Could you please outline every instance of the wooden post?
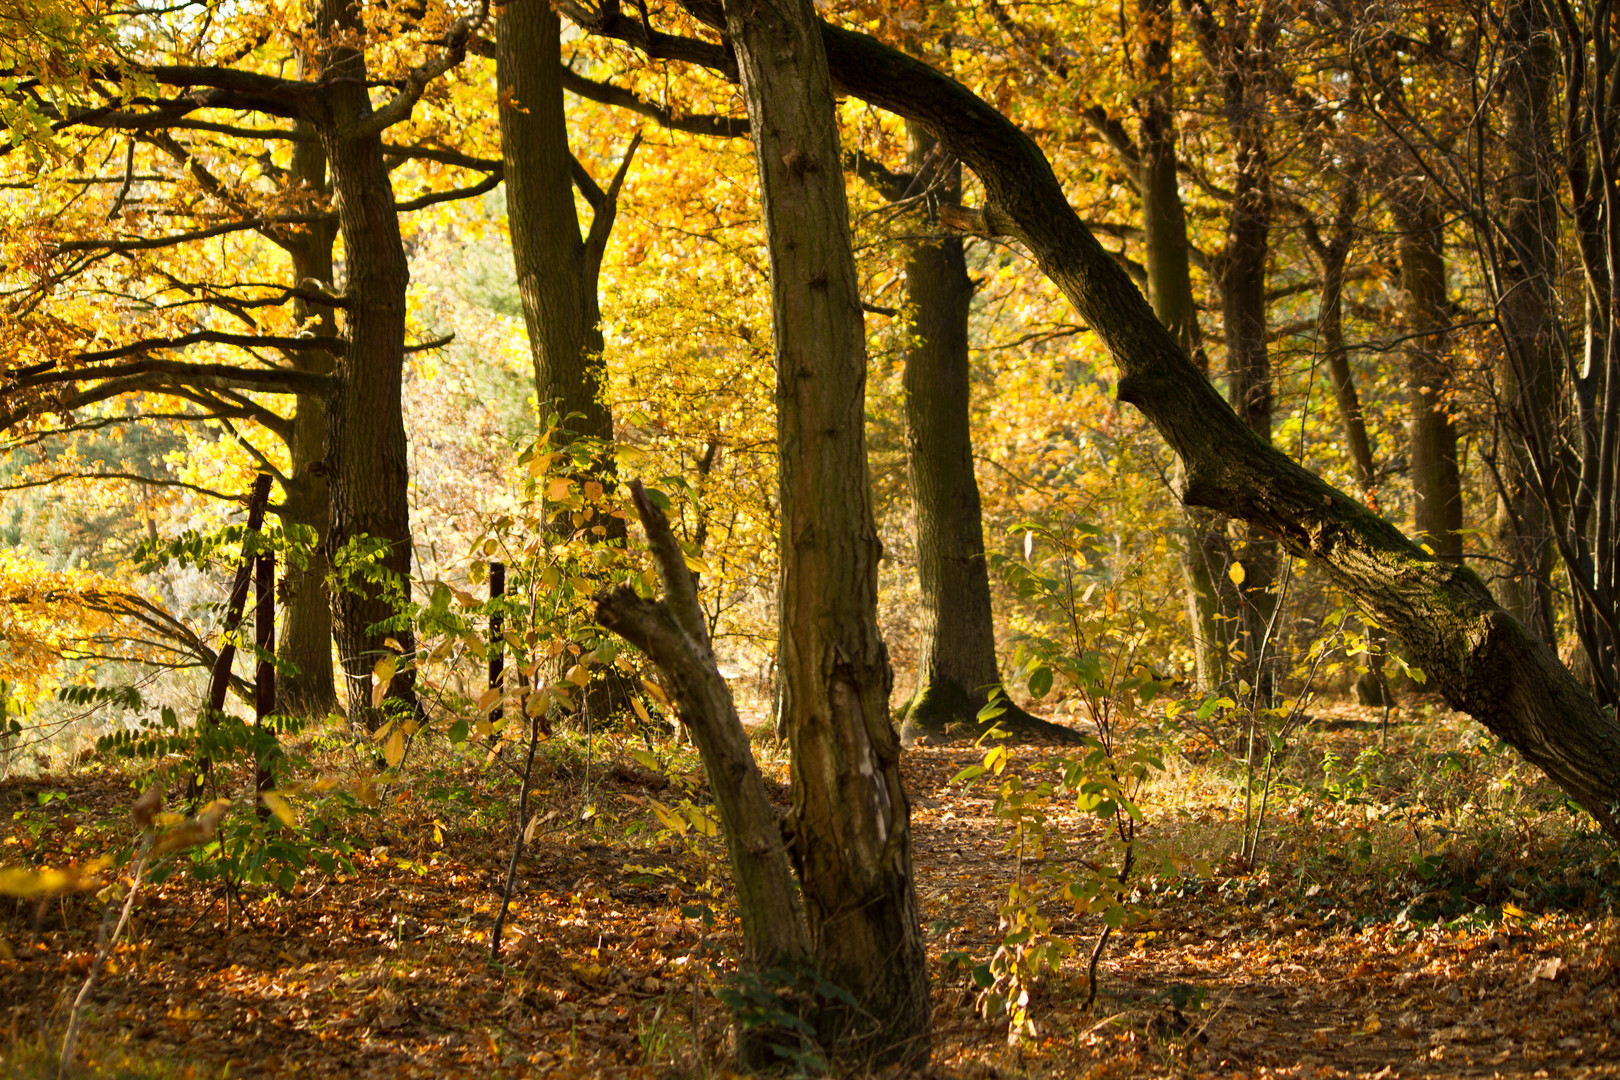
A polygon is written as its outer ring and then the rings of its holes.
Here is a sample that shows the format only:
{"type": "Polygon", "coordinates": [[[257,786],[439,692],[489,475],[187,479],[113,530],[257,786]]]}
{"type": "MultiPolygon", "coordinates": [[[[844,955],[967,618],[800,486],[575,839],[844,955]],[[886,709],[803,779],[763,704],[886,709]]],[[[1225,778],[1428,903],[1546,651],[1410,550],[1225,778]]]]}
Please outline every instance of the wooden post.
{"type": "MultiPolygon", "coordinates": [[[[256,723],[262,727],[276,709],[275,632],[275,557],[273,553],[264,553],[255,558],[255,642],[257,653],[255,692],[256,723]]],[[[267,759],[260,759],[257,769],[257,790],[262,792],[274,787],[273,770],[267,759]]]]}
{"type": "MultiPolygon", "coordinates": [[[[492,612],[490,619],[490,635],[491,645],[488,661],[488,685],[493,689],[502,685],[504,664],[503,619],[499,610],[492,612]]],[[[505,593],[505,565],[501,562],[490,562],[489,567],[489,588],[491,601],[501,599],[505,593]]],[[[498,722],[503,716],[503,709],[498,706],[490,712],[490,723],[498,722]]]]}
{"type": "MultiPolygon", "coordinates": [[[[208,700],[200,722],[218,724],[218,715],[223,709],[236,649],[235,636],[242,620],[253,569],[253,559],[249,553],[253,538],[262,527],[272,481],[270,474],[260,473],[256,477],[249,499],[247,529],[244,539],[244,556],[238,567],[228,602],[222,643],[211,673],[208,700]]],[[[202,777],[212,768],[208,757],[201,757],[188,786],[186,799],[194,805],[200,797],[202,777]]]]}

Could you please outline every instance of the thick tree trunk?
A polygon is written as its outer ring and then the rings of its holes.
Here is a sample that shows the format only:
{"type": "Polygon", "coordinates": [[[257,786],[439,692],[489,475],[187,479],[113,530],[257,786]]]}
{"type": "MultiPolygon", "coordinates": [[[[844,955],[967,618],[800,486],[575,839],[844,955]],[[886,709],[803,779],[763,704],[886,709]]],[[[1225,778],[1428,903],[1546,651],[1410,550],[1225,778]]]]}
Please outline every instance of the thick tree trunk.
{"type": "Polygon", "coordinates": [[[509,222],[517,279],[531,351],[542,424],[548,412],[555,411],[573,435],[609,441],[614,437],[612,417],[605,396],[605,372],[598,292],[601,252],[582,239],[574,192],[574,160],[569,149],[561,75],[560,19],[545,0],[523,0],[505,7],[497,22],[497,83],[500,93],[499,117],[509,222]]]}
{"type": "MultiPolygon", "coordinates": [[[[363,55],[345,45],[328,52],[322,73],[330,82],[324,102],[327,113],[315,123],[329,165],[345,250],[348,347],[330,403],[328,441],[329,529],[325,551],[336,564],[340,580],[332,599],[339,659],[345,674],[350,721],[372,729],[382,721],[371,707],[371,675],[376,662],[391,654],[414,660],[414,632],[400,608],[409,599],[412,550],[407,492],[408,466],[401,397],[409,274],[380,134],[352,135],[353,126],[372,114],[363,55]],[[347,574],[341,557],[355,541],[376,546],[374,563],[347,574]]],[[[356,13],[341,0],[323,0],[321,24],[330,32],[359,30],[356,13]]],[[[391,684],[389,696],[414,709],[414,672],[404,663],[391,684]]]]}
{"type": "MultiPolygon", "coordinates": [[[[325,716],[337,702],[332,670],[333,616],[326,579],[325,542],[328,534],[329,494],[325,475],[328,432],[327,399],[325,395],[303,394],[295,396],[292,438],[289,445],[290,468],[284,483],[283,523],[312,528],[317,541],[306,568],[286,565],[278,655],[296,670],[282,674],[277,683],[277,709],[299,716],[325,716]]],[[[327,289],[336,289],[332,252],[337,226],[319,222],[286,242],[293,262],[295,285],[313,279],[327,289]]],[[[326,158],[317,141],[293,143],[291,175],[316,191],[327,191],[326,158]]],[[[294,301],[294,313],[302,328],[324,337],[338,334],[335,309],[300,299],[294,301]]],[[[297,350],[287,357],[294,366],[329,376],[334,366],[328,354],[297,350]]]]}
{"type": "Polygon", "coordinates": [[[1498,599],[1508,611],[1551,644],[1556,644],[1549,577],[1552,565],[1551,518],[1523,447],[1545,439],[1552,432],[1557,388],[1551,276],[1555,266],[1553,238],[1558,212],[1553,196],[1550,169],[1552,153],[1548,84],[1553,61],[1539,3],[1516,0],[1507,9],[1504,46],[1505,146],[1508,169],[1502,193],[1505,206],[1498,302],[1504,344],[1496,373],[1504,433],[1498,458],[1501,488],[1492,530],[1495,546],[1509,566],[1495,581],[1498,599]]]}
{"type": "Polygon", "coordinates": [[[780,643],[785,717],[792,754],[791,854],[798,868],[815,961],[822,975],[854,996],[854,1009],[829,1003],[818,1024],[824,1041],[842,1056],[910,1061],[927,1059],[930,1008],[927,975],[912,874],[909,804],[898,775],[900,745],[888,714],[891,672],[875,618],[879,545],[872,513],[864,437],[865,340],[857,281],[851,250],[834,104],[818,25],[809,0],[728,0],[723,16],[734,44],[758,160],[770,258],[777,371],[780,513],[780,643]]]}
{"type": "Polygon", "coordinates": [[[823,26],[833,78],[844,91],[929,127],[983,181],[987,203],[983,210],[952,215],[960,223],[1022,240],[1043,269],[1109,347],[1122,371],[1118,397],[1140,408],[1184,462],[1183,500],[1230,514],[1278,536],[1290,552],[1309,559],[1405,644],[1415,662],[1453,706],[1473,716],[1545,771],[1612,834],[1620,837],[1619,721],[1604,712],[1543,643],[1499,607],[1478,577],[1455,563],[1434,558],[1354,499],[1328,485],[1261,440],[1225,403],[1159,321],[1126,275],[1076,217],[1041,150],[1003,116],[952,79],[863,35],[823,26]]]}
{"type": "MultiPolygon", "coordinates": [[[[606,395],[606,367],[599,301],[599,270],[616,215],[616,198],[636,145],[633,141],[618,172],[605,193],[588,176],[569,150],[562,77],[560,21],[547,0],[520,0],[505,7],[496,22],[496,66],[502,153],[512,251],[533,365],[541,425],[555,411],[566,433],[562,443],[583,437],[599,444],[579,479],[594,479],[612,493],[616,485],[612,453],[613,419],[606,395]],[[594,216],[584,238],[575,200],[576,184],[593,208],[594,216]]],[[[627,711],[636,683],[622,673],[610,670],[585,688],[581,701],[583,720],[600,722],[627,711]]],[[[602,528],[602,533],[586,532],[589,540],[622,541],[626,533],[623,518],[600,515],[600,508],[588,508],[587,528],[602,528]]],[[[559,516],[555,531],[565,536],[575,531],[573,522],[559,516]]]]}
{"type": "MultiPolygon", "coordinates": [[[[1174,119],[1174,16],[1172,0],[1138,0],[1138,40],[1142,70],[1148,88],[1137,99],[1145,261],[1149,300],[1160,321],[1169,329],[1179,345],[1207,371],[1192,283],[1185,213],[1179,189],[1177,135],[1174,119]]],[[[1222,616],[1223,593],[1218,583],[1228,558],[1224,521],[1205,510],[1186,507],[1186,536],[1180,556],[1186,586],[1189,620],[1193,636],[1196,678],[1199,689],[1213,692],[1226,682],[1227,637],[1222,616]]]]}
{"type": "Polygon", "coordinates": [[[1414,497],[1414,532],[1440,559],[1460,563],[1462,556],[1462,503],[1456,429],[1450,414],[1449,367],[1444,358],[1444,340],[1448,323],[1446,274],[1441,217],[1435,203],[1422,193],[1401,191],[1390,202],[1400,234],[1398,245],[1402,273],[1406,364],[1409,399],[1408,453],[1410,478],[1414,497]]]}
{"type": "MultiPolygon", "coordinates": [[[[920,735],[943,735],[951,725],[963,725],[974,736],[984,730],[975,719],[991,691],[1000,687],[980,498],[973,462],[969,409],[971,391],[969,325],[974,287],[968,273],[961,234],[947,233],[916,244],[908,254],[905,276],[912,335],[903,378],[909,474],[914,514],[921,604],[920,651],[916,691],[906,707],[901,740],[908,745],[920,735]]],[[[1075,739],[1077,734],[1011,706],[992,722],[1016,738],[1075,739]]],[[[919,125],[909,125],[908,163],[913,176],[922,176],[936,140],[919,125]]],[[[938,198],[951,203],[960,201],[960,170],[939,185],[938,198]]]]}

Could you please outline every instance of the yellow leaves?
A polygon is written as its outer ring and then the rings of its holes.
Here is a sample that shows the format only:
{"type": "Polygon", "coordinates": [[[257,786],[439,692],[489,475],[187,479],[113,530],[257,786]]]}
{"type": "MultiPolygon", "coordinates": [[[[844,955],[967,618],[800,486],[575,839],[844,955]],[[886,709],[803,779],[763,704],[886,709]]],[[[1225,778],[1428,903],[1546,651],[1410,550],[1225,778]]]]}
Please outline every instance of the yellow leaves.
{"type": "Polygon", "coordinates": [[[35,870],[21,867],[0,867],[0,895],[29,899],[62,891],[76,887],[79,880],[77,876],[67,871],[52,869],[35,870]]]}
{"type": "Polygon", "coordinates": [[[389,736],[384,748],[384,756],[390,768],[397,767],[403,759],[405,750],[404,732],[396,726],[389,736]]]}
{"type": "Polygon", "coordinates": [[[143,600],[126,587],[102,575],[82,570],[55,571],[17,549],[0,550],[0,678],[9,683],[8,696],[25,706],[50,697],[60,680],[61,663],[86,639],[114,631],[143,600]]]}
{"type": "Polygon", "coordinates": [[[289,829],[296,828],[297,819],[287,799],[281,795],[273,792],[265,792],[260,795],[261,800],[265,806],[281,825],[289,829]]]}
{"type": "Polygon", "coordinates": [[[371,704],[373,708],[380,708],[387,696],[389,688],[398,668],[398,658],[394,656],[385,656],[376,663],[371,676],[372,684],[371,704]]]}
{"type": "Polygon", "coordinates": [[[1242,563],[1238,561],[1234,561],[1228,569],[1228,576],[1234,585],[1241,587],[1246,579],[1246,571],[1242,563]]]}
{"type": "Polygon", "coordinates": [[[712,838],[719,835],[719,824],[702,809],[686,801],[677,807],[670,807],[650,797],[631,797],[632,801],[645,804],[663,827],[678,836],[683,836],[689,831],[694,831],[699,835],[712,838]]]}
{"type": "Polygon", "coordinates": [[[641,682],[642,687],[662,706],[667,710],[671,707],[670,700],[663,688],[649,680],[644,678],[641,682]]]}

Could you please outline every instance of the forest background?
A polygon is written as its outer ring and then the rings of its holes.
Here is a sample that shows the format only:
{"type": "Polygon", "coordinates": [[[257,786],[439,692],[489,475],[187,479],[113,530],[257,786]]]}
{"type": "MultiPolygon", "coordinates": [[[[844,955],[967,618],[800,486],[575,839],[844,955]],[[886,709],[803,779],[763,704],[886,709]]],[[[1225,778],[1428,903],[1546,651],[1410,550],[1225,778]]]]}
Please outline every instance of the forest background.
{"type": "MultiPolygon", "coordinates": [[[[846,502],[882,545],[829,576],[873,585],[847,601],[873,631],[848,649],[920,754],[988,727],[1069,748],[1064,779],[1028,796],[1010,779],[989,800],[1019,860],[1044,858],[1059,801],[1101,824],[1109,856],[1084,873],[1014,882],[984,962],[969,964],[984,1022],[1035,1033],[1029,989],[1074,951],[1041,912],[1057,901],[1111,931],[1146,926],[1139,861],[1165,881],[1227,880],[1256,872],[1273,783],[1290,822],[1310,824],[1322,799],[1410,822],[1398,798],[1361,797],[1397,723],[1431,684],[1490,728],[1416,729],[1409,778],[1460,777],[1403,870],[1427,886],[1446,865],[1450,833],[1531,820],[1583,853],[1615,822],[1617,340],[1612,331],[1614,152],[1612,17],[1607,6],[1445,4],[825,5],[840,160],[863,335],[843,499],[791,495],[799,437],[778,438],[784,337],[796,332],[770,173],[815,174],[796,150],[755,154],[760,117],[729,6],[246,5],[80,6],[18,0],[2,6],[5,230],[0,690],[8,778],[99,760],[141,791],[210,770],[220,814],[145,820],[203,845],[132,837],[116,860],[137,887],[148,848],[189,860],[200,879],[285,893],[304,875],[356,873],[356,845],[292,826],[363,807],[443,752],[489,784],[518,783],[516,834],[534,839],[529,783],[538,742],[607,739],[625,772],[663,790],[681,752],[663,743],[678,685],[600,629],[596,606],[614,586],[677,598],[681,571],[625,543],[629,479],[643,480],[699,585],[700,629],[754,728],[781,729],[802,771],[804,685],[781,644],[828,621],[797,607],[778,537],[797,514],[833,530],[846,502]],[[1110,268],[1144,292],[1174,349],[1219,384],[1248,442],[1144,382],[1123,331],[1079,298],[1061,248],[1015,206],[1018,158],[929,112],[927,80],[865,90],[838,51],[859,37],[947,73],[1031,137],[1110,268]],[[1170,788],[1165,763],[1221,769],[1239,839],[1143,845],[1133,824],[1170,788]],[[272,551],[280,565],[274,646],[251,648],[224,601],[238,563],[272,551]],[[1355,697],[1384,733],[1350,767],[1311,733],[1328,694],[1355,697]],[[276,670],[276,697],[257,722],[188,724],[212,688],[251,708],[258,668],[276,670]],[[236,853],[218,829],[234,766],[260,775],[236,853]],[[1504,795],[1505,743],[1550,772],[1565,794],[1504,795]],[[1246,457],[1267,444],[1353,497],[1325,495],[1246,457]],[[243,502],[259,473],[273,478],[266,530],[242,527],[243,502]],[[1357,503],[1416,540],[1409,551],[1358,517],[1357,503]],[[520,675],[493,689],[485,670],[504,651],[520,675]],[[491,563],[504,565],[507,599],[490,599],[491,563]]],[[[737,826],[696,791],[674,808],[641,794],[665,841],[737,826]]],[[[1478,881],[1489,846],[1476,835],[1447,910],[1525,910],[1478,881]]],[[[1562,886],[1580,911],[1607,905],[1609,853],[1562,886]]],[[[18,895],[106,884],[104,865],[11,883],[18,895]]],[[[997,741],[966,781],[1018,775],[997,741]]],[[[588,757],[581,806],[550,809],[594,829],[588,757]]],[[[910,905],[910,852],[884,894],[910,905]]],[[[848,1033],[821,1015],[810,1026],[828,1050],[848,1033]]],[[[61,857],[32,833],[30,866],[61,857]]]]}

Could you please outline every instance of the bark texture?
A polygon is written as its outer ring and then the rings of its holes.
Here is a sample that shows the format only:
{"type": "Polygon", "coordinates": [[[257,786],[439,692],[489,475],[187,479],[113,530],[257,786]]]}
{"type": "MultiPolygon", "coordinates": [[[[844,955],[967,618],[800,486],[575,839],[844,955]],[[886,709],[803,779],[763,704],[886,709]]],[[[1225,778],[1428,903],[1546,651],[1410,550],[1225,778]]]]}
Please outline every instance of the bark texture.
{"type": "MultiPolygon", "coordinates": [[[[1137,36],[1146,88],[1136,101],[1139,118],[1140,187],[1143,209],[1143,245],[1149,300],[1155,313],[1184,351],[1207,372],[1192,282],[1185,212],[1179,189],[1177,135],[1174,119],[1174,12],[1172,0],[1139,0],[1137,36]]],[[[1222,618],[1222,592],[1218,585],[1228,557],[1224,521],[1206,510],[1188,507],[1180,558],[1187,591],[1189,622],[1193,635],[1197,687],[1214,692],[1226,679],[1227,639],[1222,618]]]]}
{"type": "Polygon", "coordinates": [[[589,236],[582,239],[574,192],[577,174],[583,172],[569,150],[564,106],[559,18],[547,2],[528,0],[506,6],[497,21],[497,82],[500,94],[499,118],[510,230],[518,286],[530,344],[541,421],[554,409],[573,435],[612,441],[612,417],[604,395],[605,371],[598,290],[601,259],[613,221],[613,204],[598,205],[589,236]]]}
{"type": "MultiPolygon", "coordinates": [[[[1271,53],[1279,27],[1275,12],[1262,5],[1254,13],[1232,9],[1222,24],[1208,0],[1183,0],[1189,23],[1211,76],[1220,83],[1224,117],[1233,148],[1233,188],[1227,214],[1225,242],[1217,261],[1226,348],[1227,397],[1234,409],[1262,439],[1270,442],[1274,408],[1274,392],[1268,344],[1266,285],[1274,204],[1268,147],[1271,53]]],[[[1268,699],[1273,679],[1264,654],[1278,600],[1276,589],[1281,554],[1272,536],[1252,533],[1237,538],[1237,556],[1244,569],[1237,591],[1241,604],[1236,625],[1238,668],[1268,699]]]]}
{"type": "Polygon", "coordinates": [[[1402,274],[1406,363],[1409,401],[1408,447],[1409,471],[1414,497],[1414,532],[1441,559],[1457,562],[1462,558],[1462,504],[1456,428],[1449,411],[1449,369],[1444,357],[1443,343],[1448,323],[1446,273],[1441,216],[1436,203],[1424,192],[1407,190],[1398,193],[1391,203],[1399,233],[1398,248],[1402,274]]]}
{"type": "Polygon", "coordinates": [[[1497,302],[1504,347],[1495,373],[1504,433],[1498,454],[1499,501],[1491,533],[1498,552],[1509,566],[1496,580],[1497,597],[1506,609],[1550,643],[1555,643],[1550,578],[1553,552],[1547,503],[1536,488],[1533,467],[1523,447],[1545,439],[1554,427],[1557,365],[1552,287],[1556,264],[1555,241],[1558,213],[1551,181],[1550,77],[1554,62],[1540,5],[1530,0],[1516,0],[1507,6],[1503,44],[1506,174],[1502,183],[1503,216],[1497,302]]]}
{"type": "Polygon", "coordinates": [[[929,993],[912,873],[909,804],[898,777],[899,741],[887,713],[892,674],[875,619],[879,544],[872,513],[864,438],[865,341],[850,239],[833,98],[821,37],[810,0],[730,0],[722,12],[736,53],[760,174],[770,258],[777,373],[781,562],[779,627],[784,713],[792,755],[791,855],[797,866],[816,965],[822,975],[854,996],[856,1008],[828,1004],[818,1025],[824,1042],[845,1058],[920,1061],[928,1057],[929,993]]]}
{"type": "MultiPolygon", "coordinates": [[[[363,53],[340,45],[325,54],[322,75],[329,84],[321,100],[324,113],[314,124],[328,161],[345,252],[348,346],[330,403],[327,458],[330,516],[326,548],[329,559],[357,540],[379,545],[374,568],[383,572],[382,582],[366,574],[350,575],[333,594],[332,604],[351,721],[369,728],[380,722],[371,706],[370,676],[376,661],[396,651],[385,642],[392,637],[407,658],[414,654],[412,627],[400,615],[400,600],[408,597],[412,549],[407,495],[408,465],[401,397],[409,274],[380,134],[359,126],[373,111],[367,88],[363,53]]],[[[359,31],[356,12],[341,0],[322,0],[321,23],[327,33],[359,31]]],[[[414,674],[403,664],[390,686],[390,696],[414,709],[414,674]]]]}
{"type": "MultiPolygon", "coordinates": [[[[967,270],[963,237],[946,232],[917,243],[908,254],[905,277],[912,334],[903,379],[908,464],[916,537],[921,608],[918,685],[906,708],[901,736],[907,745],[921,735],[943,735],[950,726],[963,725],[976,736],[983,729],[975,718],[993,690],[1001,688],[979,492],[973,462],[970,416],[971,381],[969,327],[974,286],[967,270]]],[[[909,127],[908,164],[914,187],[932,190],[931,203],[960,201],[960,167],[941,176],[928,176],[929,155],[937,144],[931,133],[913,123],[909,127]]],[[[1075,741],[1079,734],[1011,706],[992,722],[1015,737],[1075,741]]]]}
{"type": "MultiPolygon", "coordinates": [[[[296,395],[289,448],[290,468],[283,481],[284,499],[280,516],[284,524],[298,524],[314,530],[317,542],[307,567],[286,566],[284,579],[279,657],[294,667],[278,681],[278,706],[283,712],[304,716],[324,716],[337,704],[332,665],[333,628],[325,551],[329,519],[329,496],[325,463],[328,433],[327,395],[303,393],[296,395]]],[[[335,290],[332,250],[337,233],[337,224],[324,222],[312,225],[283,241],[294,267],[294,284],[316,281],[326,290],[335,290]]],[[[329,194],[325,155],[318,142],[293,142],[291,174],[313,193],[329,194]]],[[[299,299],[294,301],[294,314],[302,328],[320,336],[337,336],[336,309],[299,299]]],[[[287,354],[294,367],[329,376],[335,367],[328,353],[300,350],[287,354]]]]}
{"type": "MultiPolygon", "coordinates": [[[[639,483],[632,483],[632,494],[666,590],[662,603],[644,599],[625,586],[597,598],[597,621],[652,657],[674,697],[682,721],[698,746],[725,834],[743,931],[745,973],[798,972],[810,965],[812,954],[803,912],[773,808],[725,680],[718,672],[704,614],[697,600],[697,584],[664,515],[649,501],[639,483]]],[[[746,1067],[778,1064],[769,1047],[770,1033],[743,1034],[739,1056],[746,1067]]]]}

